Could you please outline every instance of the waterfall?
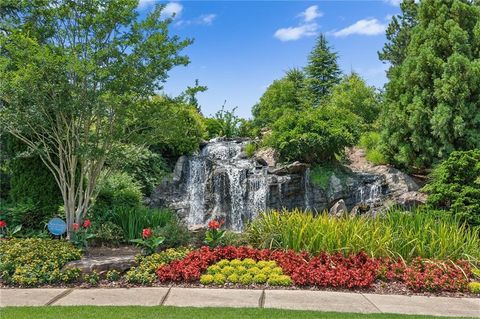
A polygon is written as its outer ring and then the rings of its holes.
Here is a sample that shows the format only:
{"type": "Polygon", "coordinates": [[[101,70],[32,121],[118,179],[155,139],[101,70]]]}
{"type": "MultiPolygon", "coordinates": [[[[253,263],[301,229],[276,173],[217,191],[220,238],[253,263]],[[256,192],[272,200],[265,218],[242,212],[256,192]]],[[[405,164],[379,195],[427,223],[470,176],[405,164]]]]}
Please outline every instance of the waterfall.
{"type": "Polygon", "coordinates": [[[380,183],[381,182],[375,181],[369,184],[362,185],[357,189],[355,198],[357,203],[363,203],[371,205],[374,205],[382,199],[382,187],[380,183]]]}
{"type": "Polygon", "coordinates": [[[186,220],[189,225],[205,225],[209,218],[221,218],[226,220],[228,228],[235,230],[242,230],[246,222],[257,216],[259,212],[267,208],[268,189],[267,172],[266,167],[258,167],[254,161],[246,157],[242,151],[247,142],[233,141],[220,141],[212,140],[197,154],[188,157],[189,168],[187,180],[187,193],[184,200],[188,202],[188,211],[186,220]],[[213,194],[209,194],[209,190],[214,190],[213,194]]]}
{"type": "Polygon", "coordinates": [[[304,204],[305,210],[311,210],[310,197],[310,168],[308,168],[305,170],[304,177],[304,204]]]}

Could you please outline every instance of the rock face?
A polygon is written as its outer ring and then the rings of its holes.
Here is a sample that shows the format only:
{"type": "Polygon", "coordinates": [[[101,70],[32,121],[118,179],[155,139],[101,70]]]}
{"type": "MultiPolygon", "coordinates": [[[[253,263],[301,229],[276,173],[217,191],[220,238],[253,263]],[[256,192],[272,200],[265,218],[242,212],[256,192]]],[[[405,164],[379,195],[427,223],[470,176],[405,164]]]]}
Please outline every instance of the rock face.
{"type": "Polygon", "coordinates": [[[341,210],[347,212],[357,205],[356,213],[365,213],[365,207],[368,207],[368,213],[373,215],[392,204],[399,202],[399,197],[406,193],[417,191],[418,187],[408,175],[388,166],[370,166],[358,168],[354,164],[350,169],[350,173],[345,176],[330,175],[326,186],[313,185],[310,180],[310,168],[307,164],[296,162],[283,166],[278,164],[273,150],[258,151],[251,159],[246,157],[243,149],[250,141],[243,139],[216,139],[204,144],[197,154],[190,156],[183,156],[178,159],[172,177],[161,184],[147,201],[153,207],[167,206],[171,208],[191,226],[203,226],[212,218],[224,219],[227,228],[234,230],[242,230],[245,224],[257,216],[259,212],[271,209],[305,209],[319,212],[330,209],[337,201],[342,200],[341,210]]]}
{"type": "Polygon", "coordinates": [[[344,215],[348,214],[348,210],[345,203],[342,199],[340,199],[330,208],[329,213],[331,215],[336,217],[340,217],[344,215]]]}

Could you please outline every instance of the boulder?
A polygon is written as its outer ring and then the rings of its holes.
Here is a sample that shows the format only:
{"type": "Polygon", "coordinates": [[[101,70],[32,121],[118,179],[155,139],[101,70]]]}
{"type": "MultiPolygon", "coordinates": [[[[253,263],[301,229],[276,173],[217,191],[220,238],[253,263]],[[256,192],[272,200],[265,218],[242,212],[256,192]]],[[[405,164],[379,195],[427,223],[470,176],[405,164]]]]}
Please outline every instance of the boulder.
{"type": "Polygon", "coordinates": [[[343,199],[339,199],[331,208],[330,207],[329,214],[336,217],[340,217],[346,214],[348,214],[348,210],[346,205],[343,199]]]}
{"type": "Polygon", "coordinates": [[[427,194],[416,191],[411,191],[402,194],[398,197],[397,202],[405,207],[405,208],[410,209],[421,205],[426,203],[427,199],[427,194]]]}
{"type": "Polygon", "coordinates": [[[265,166],[275,167],[277,164],[277,160],[278,156],[276,151],[272,148],[261,148],[254,153],[253,159],[262,165],[265,166]]]}
{"type": "Polygon", "coordinates": [[[308,167],[309,169],[310,165],[309,164],[301,163],[297,161],[295,162],[284,166],[278,167],[280,168],[269,169],[269,173],[272,174],[280,176],[288,175],[293,174],[303,174],[308,167]]]}
{"type": "Polygon", "coordinates": [[[99,256],[83,258],[79,260],[68,262],[62,269],[72,269],[76,268],[80,269],[82,274],[90,273],[94,271],[101,275],[111,270],[115,270],[122,273],[133,267],[137,265],[137,263],[135,260],[135,255],[128,255],[124,256],[99,256]]]}

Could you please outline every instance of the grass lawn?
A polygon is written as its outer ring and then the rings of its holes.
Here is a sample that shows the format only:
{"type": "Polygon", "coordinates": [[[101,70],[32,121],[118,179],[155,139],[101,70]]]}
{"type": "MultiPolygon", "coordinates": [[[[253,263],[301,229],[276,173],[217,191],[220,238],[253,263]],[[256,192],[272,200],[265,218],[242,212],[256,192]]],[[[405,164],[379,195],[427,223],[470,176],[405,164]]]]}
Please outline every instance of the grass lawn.
{"type": "Polygon", "coordinates": [[[34,319],[38,318],[45,319],[111,319],[124,319],[128,318],[141,319],[159,318],[172,319],[186,318],[191,319],[203,318],[208,319],[224,318],[255,319],[269,319],[273,318],[278,319],[289,319],[298,318],[303,319],[316,318],[339,319],[371,318],[375,319],[416,318],[449,318],[447,317],[417,316],[413,316],[386,314],[362,314],[321,312],[309,311],[302,311],[267,309],[241,308],[237,309],[233,308],[188,308],[166,307],[142,307],[136,306],[118,307],[106,307],[84,306],[72,307],[51,306],[47,307],[9,307],[0,309],[0,319],[34,319]]]}

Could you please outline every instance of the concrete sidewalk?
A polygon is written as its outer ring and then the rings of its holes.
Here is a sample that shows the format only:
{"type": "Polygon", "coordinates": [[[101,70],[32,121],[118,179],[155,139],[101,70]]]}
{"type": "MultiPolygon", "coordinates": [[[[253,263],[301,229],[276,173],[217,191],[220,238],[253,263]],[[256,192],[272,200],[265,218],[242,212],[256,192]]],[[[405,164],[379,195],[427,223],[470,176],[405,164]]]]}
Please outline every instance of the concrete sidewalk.
{"type": "Polygon", "coordinates": [[[59,305],[66,306],[81,305],[104,306],[123,306],[130,305],[151,306],[160,305],[164,306],[219,307],[251,307],[325,311],[363,313],[390,313],[447,316],[480,317],[480,298],[455,298],[391,295],[366,294],[299,290],[256,290],[189,288],[144,288],[80,289],[0,289],[0,306],[54,306],[59,305]]]}

